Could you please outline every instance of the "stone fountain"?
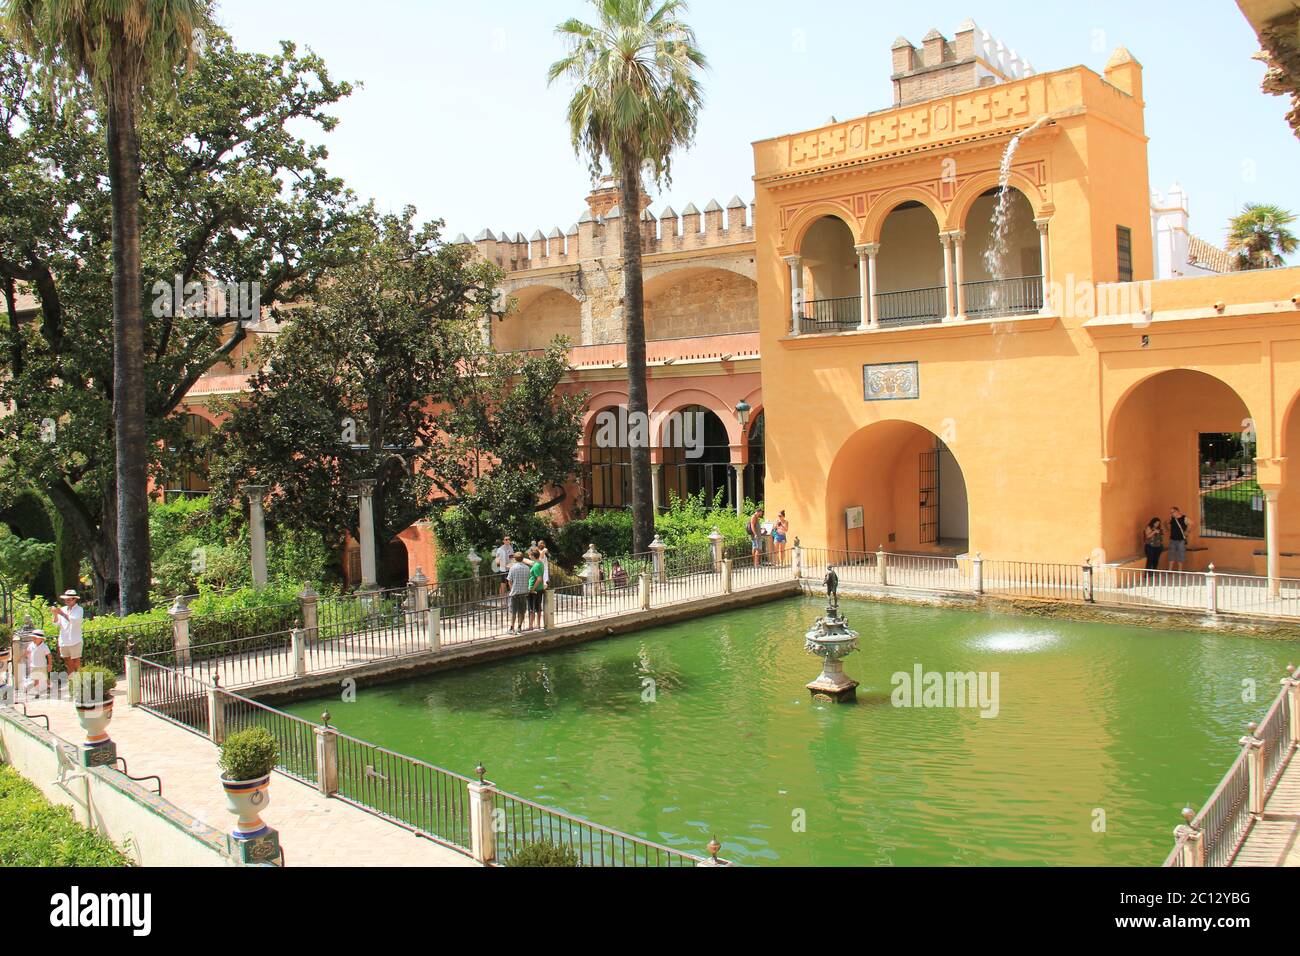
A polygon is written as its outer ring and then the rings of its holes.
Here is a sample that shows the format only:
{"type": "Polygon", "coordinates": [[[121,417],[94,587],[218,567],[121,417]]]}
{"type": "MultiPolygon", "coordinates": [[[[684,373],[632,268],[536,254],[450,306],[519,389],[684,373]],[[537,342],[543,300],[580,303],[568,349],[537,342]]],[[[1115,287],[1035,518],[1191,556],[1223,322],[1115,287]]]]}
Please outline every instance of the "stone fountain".
{"type": "Polygon", "coordinates": [[[805,650],[824,659],[821,675],[806,685],[813,696],[840,702],[855,702],[858,683],[844,673],[842,659],[858,649],[858,633],[848,627],[846,618],[840,613],[836,588],[838,580],[831,568],[827,576],[828,604],[824,615],[817,618],[805,637],[805,650]]]}

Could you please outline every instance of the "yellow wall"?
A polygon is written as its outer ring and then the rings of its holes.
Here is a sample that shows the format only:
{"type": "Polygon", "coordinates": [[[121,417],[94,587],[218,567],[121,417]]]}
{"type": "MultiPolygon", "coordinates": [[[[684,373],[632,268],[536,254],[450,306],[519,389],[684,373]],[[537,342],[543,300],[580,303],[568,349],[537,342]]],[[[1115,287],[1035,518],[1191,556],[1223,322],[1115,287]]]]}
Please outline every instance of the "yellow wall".
{"type": "MultiPolygon", "coordinates": [[[[892,528],[900,551],[914,547],[917,528],[915,444],[941,436],[959,463],[968,488],[970,548],[992,557],[1077,563],[1103,549],[1112,561],[1137,552],[1135,523],[1178,504],[1195,514],[1194,431],[1238,425],[1243,406],[1257,425],[1261,487],[1280,489],[1282,545],[1300,547],[1300,495],[1287,496],[1282,438],[1300,439],[1300,425],[1282,420],[1300,390],[1300,310],[1289,298],[1300,291],[1300,269],[1130,285],[1128,301],[1152,304],[1154,313],[1092,305],[1081,311],[1064,296],[1046,316],[798,336],[789,336],[789,274],[781,256],[799,252],[812,225],[825,214],[843,219],[858,243],[882,241],[881,262],[889,255],[888,214],[902,201],[927,205],[943,230],[985,228],[991,205],[979,196],[997,183],[998,166],[1011,135],[1047,113],[1052,121],[1021,141],[1010,182],[1025,194],[1035,217],[1049,219],[1049,276],[1070,291],[1117,279],[1116,225],[1132,228],[1134,279],[1149,280],[1152,270],[1145,132],[1140,97],[1140,67],[1125,62],[1106,79],[1081,67],[951,96],[754,144],[759,308],[767,421],[767,505],[786,509],[803,545],[843,547],[843,506],[864,505],[871,548],[892,528]],[[864,364],[919,362],[919,399],[864,402],[864,364]],[[1201,370],[1226,384],[1217,399],[1177,376],[1134,392],[1149,376],[1185,368],[1201,370]],[[1134,444],[1165,420],[1170,424],[1140,455],[1134,444]]],[[[1209,553],[1233,566],[1249,564],[1246,545],[1214,542],[1209,553]]],[[[967,247],[966,281],[983,278],[967,247]]]]}

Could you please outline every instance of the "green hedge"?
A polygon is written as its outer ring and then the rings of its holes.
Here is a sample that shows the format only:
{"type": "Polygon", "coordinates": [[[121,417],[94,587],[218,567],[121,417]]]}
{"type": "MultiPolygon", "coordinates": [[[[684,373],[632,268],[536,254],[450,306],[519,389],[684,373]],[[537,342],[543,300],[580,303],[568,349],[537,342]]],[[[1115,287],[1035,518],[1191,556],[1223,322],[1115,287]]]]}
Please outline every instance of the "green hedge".
{"type": "Polygon", "coordinates": [[[52,805],[37,788],[10,766],[0,766],[0,867],[123,867],[132,865],[131,860],[106,837],[79,824],[68,807],[52,805]]]}
{"type": "Polygon", "coordinates": [[[1203,521],[1202,534],[1212,531],[1252,538],[1263,538],[1265,533],[1264,512],[1254,510],[1249,500],[1223,498],[1206,495],[1203,499],[1203,521]]]}

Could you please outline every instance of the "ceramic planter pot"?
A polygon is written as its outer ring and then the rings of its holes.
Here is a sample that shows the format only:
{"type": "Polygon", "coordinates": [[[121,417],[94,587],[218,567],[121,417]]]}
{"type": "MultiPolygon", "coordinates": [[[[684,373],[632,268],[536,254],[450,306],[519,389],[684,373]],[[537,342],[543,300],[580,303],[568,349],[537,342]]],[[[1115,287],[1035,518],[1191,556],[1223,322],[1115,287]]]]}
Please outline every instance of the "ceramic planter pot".
{"type": "Polygon", "coordinates": [[[269,789],[270,773],[263,776],[248,780],[238,781],[221,778],[226,795],[228,808],[238,819],[233,833],[236,838],[246,839],[260,835],[269,829],[259,815],[269,804],[269,789]]]}
{"type": "Polygon", "coordinates": [[[106,728],[113,715],[113,703],[111,698],[107,701],[88,703],[74,703],[79,722],[86,735],[85,745],[90,746],[98,746],[109,740],[106,728]]]}

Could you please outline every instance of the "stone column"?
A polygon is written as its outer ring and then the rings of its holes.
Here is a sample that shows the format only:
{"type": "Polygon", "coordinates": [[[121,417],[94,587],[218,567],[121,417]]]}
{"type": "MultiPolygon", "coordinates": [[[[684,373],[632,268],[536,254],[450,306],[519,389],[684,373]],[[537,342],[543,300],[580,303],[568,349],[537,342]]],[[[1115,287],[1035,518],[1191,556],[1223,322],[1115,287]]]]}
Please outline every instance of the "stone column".
{"type": "Polygon", "coordinates": [[[319,596],[310,582],[304,584],[302,591],[298,594],[302,626],[306,637],[310,642],[318,639],[319,612],[319,596]]]}
{"type": "Polygon", "coordinates": [[[408,593],[410,600],[410,607],[415,615],[414,620],[422,624],[429,605],[429,582],[421,567],[417,566],[415,572],[408,581],[408,593]]]}
{"type": "Polygon", "coordinates": [[[667,546],[662,541],[657,533],[648,547],[652,553],[656,579],[661,583],[666,582],[666,570],[664,558],[664,552],[667,546]]]}
{"type": "Polygon", "coordinates": [[[783,261],[788,265],[790,276],[790,334],[796,336],[800,334],[800,324],[803,300],[801,256],[797,255],[783,256],[783,261]]]}
{"type": "Polygon", "coordinates": [[[1036,218],[1034,222],[1039,231],[1040,241],[1040,257],[1042,277],[1042,289],[1043,303],[1040,313],[1046,315],[1051,313],[1049,254],[1048,229],[1050,218],[1036,218]]]}
{"type": "Polygon", "coordinates": [[[141,672],[140,659],[132,655],[127,655],[125,660],[128,705],[133,707],[139,705],[141,701],[140,674],[141,672]]]}
{"type": "Polygon", "coordinates": [[[493,826],[495,787],[492,782],[484,780],[481,764],[477,770],[479,781],[467,784],[469,799],[471,856],[479,863],[488,863],[495,859],[495,832],[493,826]]]}
{"type": "Polygon", "coordinates": [[[1270,592],[1273,596],[1278,596],[1280,592],[1278,529],[1278,489],[1262,489],[1265,500],[1265,524],[1267,560],[1266,568],[1270,592]]]}
{"type": "Polygon", "coordinates": [[[652,504],[655,514],[659,513],[661,506],[660,477],[661,469],[661,464],[657,462],[652,462],[650,467],[651,471],[652,491],[652,504]]]}
{"type": "Polygon", "coordinates": [[[316,754],[317,783],[320,793],[328,797],[338,792],[339,782],[337,747],[338,732],[328,724],[328,711],[322,716],[327,722],[322,726],[314,727],[316,754]]]}
{"type": "Polygon", "coordinates": [[[730,465],[734,475],[735,501],[735,509],[737,515],[743,515],[744,511],[744,493],[743,464],[733,464],[730,465]]]}
{"type": "Polygon", "coordinates": [[[477,554],[475,549],[471,545],[467,558],[468,563],[470,563],[475,578],[479,577],[482,558],[477,554]]]}
{"type": "Polygon", "coordinates": [[[589,543],[589,549],[583,554],[583,559],[586,565],[584,576],[586,580],[586,592],[590,595],[598,592],[600,585],[600,567],[602,556],[595,548],[593,543],[589,543]]]}
{"type": "Polygon", "coordinates": [[[715,525],[712,529],[708,537],[710,542],[710,547],[712,562],[714,570],[721,571],[723,556],[722,550],[723,537],[718,527],[715,525]]]}
{"type": "Polygon", "coordinates": [[[879,243],[869,243],[865,245],[868,258],[868,271],[869,301],[870,307],[868,325],[872,328],[879,328],[878,304],[877,259],[881,247],[879,243]]]}
{"type": "Polygon", "coordinates": [[[190,660],[190,651],[189,620],[192,613],[182,598],[178,596],[168,611],[173,623],[173,646],[175,653],[175,659],[178,664],[188,664],[190,660]]]}
{"type": "Polygon", "coordinates": [[[967,318],[965,308],[964,273],[964,246],[965,230],[958,230],[951,233],[953,242],[955,271],[956,301],[956,317],[957,321],[963,321],[967,318]]]}
{"type": "Polygon", "coordinates": [[[252,578],[254,587],[261,588],[267,584],[268,579],[264,508],[264,497],[268,489],[267,485],[245,485],[243,489],[248,498],[250,507],[249,517],[252,578]]]}
{"type": "Polygon", "coordinates": [[[854,247],[858,257],[858,264],[860,295],[861,302],[858,330],[866,330],[870,328],[871,301],[872,291],[870,282],[869,269],[868,244],[859,244],[854,247]]]}
{"type": "Polygon", "coordinates": [[[943,321],[950,322],[955,318],[954,304],[956,296],[953,281],[954,277],[951,252],[952,238],[949,233],[940,233],[939,237],[941,245],[944,267],[945,297],[945,315],[943,321]]]}
{"type": "Polygon", "coordinates": [[[362,570],[361,591],[372,591],[377,589],[376,543],[374,533],[373,510],[373,493],[377,482],[373,479],[363,479],[356,482],[359,504],[359,534],[362,570]]]}

